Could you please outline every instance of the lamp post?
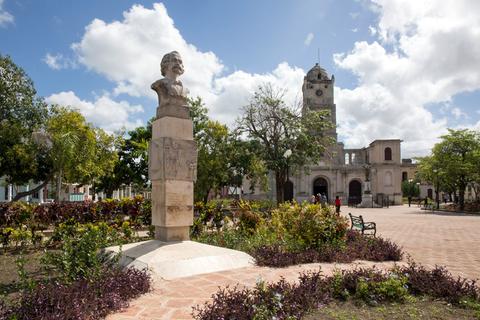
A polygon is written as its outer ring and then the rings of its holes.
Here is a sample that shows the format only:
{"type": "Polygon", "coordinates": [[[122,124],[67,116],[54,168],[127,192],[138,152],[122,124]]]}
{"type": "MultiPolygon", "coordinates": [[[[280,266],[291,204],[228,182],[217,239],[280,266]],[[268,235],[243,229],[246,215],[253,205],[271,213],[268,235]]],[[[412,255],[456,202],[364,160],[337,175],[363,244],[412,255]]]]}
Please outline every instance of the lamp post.
{"type": "Polygon", "coordinates": [[[287,168],[287,177],[286,181],[290,180],[289,179],[289,165],[288,160],[291,155],[292,155],[292,151],[289,149],[287,149],[284,154],[285,155],[283,155],[286,160],[287,168]]]}
{"type": "Polygon", "coordinates": [[[435,195],[436,207],[438,211],[439,209],[439,186],[438,171],[437,169],[433,169],[433,171],[435,175],[435,195]]]}
{"type": "Polygon", "coordinates": [[[286,180],[284,184],[283,197],[283,201],[288,200],[288,201],[292,200],[293,196],[293,186],[292,186],[290,181],[289,180],[289,158],[292,154],[292,151],[289,149],[287,149],[284,154],[283,156],[286,160],[287,172],[286,173],[286,180]],[[286,189],[288,189],[288,197],[286,197],[286,189]]]}

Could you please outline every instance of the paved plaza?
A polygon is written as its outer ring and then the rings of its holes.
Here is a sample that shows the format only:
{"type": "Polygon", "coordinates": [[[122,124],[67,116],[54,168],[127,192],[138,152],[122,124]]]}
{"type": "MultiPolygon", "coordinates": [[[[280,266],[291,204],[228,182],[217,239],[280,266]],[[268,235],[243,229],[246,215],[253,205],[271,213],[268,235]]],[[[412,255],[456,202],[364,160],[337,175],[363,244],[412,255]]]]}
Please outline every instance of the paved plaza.
{"type": "MultiPolygon", "coordinates": [[[[392,240],[403,247],[404,251],[416,261],[426,266],[445,265],[454,274],[473,279],[480,278],[480,216],[458,215],[451,214],[426,212],[415,206],[395,206],[390,208],[376,209],[370,209],[342,208],[342,214],[346,215],[350,212],[355,215],[363,215],[365,221],[376,221],[379,235],[392,240]]],[[[394,263],[376,263],[359,261],[353,264],[310,264],[279,269],[260,267],[251,267],[227,271],[194,276],[170,281],[160,280],[155,280],[153,291],[130,303],[130,307],[119,313],[106,317],[110,320],[155,319],[191,319],[192,306],[205,303],[220,287],[239,285],[244,286],[252,286],[260,279],[267,281],[277,281],[281,276],[290,281],[295,281],[301,271],[316,270],[320,267],[325,274],[331,274],[335,268],[348,269],[358,266],[370,266],[375,265],[381,268],[390,268],[394,263]]]]}

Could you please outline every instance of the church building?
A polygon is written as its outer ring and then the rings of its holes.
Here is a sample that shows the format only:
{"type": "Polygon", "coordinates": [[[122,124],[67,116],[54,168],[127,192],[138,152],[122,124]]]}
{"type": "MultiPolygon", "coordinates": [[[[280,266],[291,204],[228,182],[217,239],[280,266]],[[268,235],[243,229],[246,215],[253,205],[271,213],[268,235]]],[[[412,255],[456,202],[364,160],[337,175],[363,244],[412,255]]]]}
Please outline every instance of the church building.
{"type": "MultiPolygon", "coordinates": [[[[344,204],[357,205],[367,207],[390,204],[402,204],[401,181],[414,178],[416,167],[409,159],[401,159],[401,139],[376,139],[367,146],[356,149],[345,149],[343,142],[338,142],[336,128],[325,133],[337,140],[334,146],[329,147],[324,158],[317,164],[309,166],[308,175],[303,170],[289,179],[293,184],[289,195],[285,195],[286,199],[292,198],[298,201],[309,200],[312,195],[324,194],[331,203],[338,195],[344,204]]],[[[334,96],[334,76],[329,77],[325,70],[317,64],[305,75],[302,89],[303,95],[303,112],[310,110],[329,110],[332,122],[336,127],[336,106],[334,96]]],[[[272,178],[268,195],[262,194],[273,200],[275,196],[275,185],[272,178]]]]}

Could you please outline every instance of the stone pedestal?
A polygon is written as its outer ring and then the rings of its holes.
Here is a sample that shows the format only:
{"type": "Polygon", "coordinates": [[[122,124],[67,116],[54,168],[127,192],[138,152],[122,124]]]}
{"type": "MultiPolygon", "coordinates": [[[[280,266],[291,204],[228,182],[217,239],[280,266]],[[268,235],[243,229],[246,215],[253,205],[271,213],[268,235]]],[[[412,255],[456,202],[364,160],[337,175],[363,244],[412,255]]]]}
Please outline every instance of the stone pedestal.
{"type": "Polygon", "coordinates": [[[163,112],[161,106],[156,114],[161,116],[152,123],[152,139],[149,146],[149,176],[152,183],[152,223],[155,227],[155,239],[166,242],[188,240],[190,227],[193,223],[193,183],[196,178],[196,170],[197,152],[196,145],[193,139],[193,125],[191,120],[185,118],[185,106],[178,106],[178,117],[175,117],[175,106],[169,106],[168,112],[163,112]]]}
{"type": "Polygon", "coordinates": [[[380,207],[373,201],[373,195],[370,193],[366,194],[365,192],[362,196],[362,202],[356,206],[359,208],[376,208],[380,207]]]}

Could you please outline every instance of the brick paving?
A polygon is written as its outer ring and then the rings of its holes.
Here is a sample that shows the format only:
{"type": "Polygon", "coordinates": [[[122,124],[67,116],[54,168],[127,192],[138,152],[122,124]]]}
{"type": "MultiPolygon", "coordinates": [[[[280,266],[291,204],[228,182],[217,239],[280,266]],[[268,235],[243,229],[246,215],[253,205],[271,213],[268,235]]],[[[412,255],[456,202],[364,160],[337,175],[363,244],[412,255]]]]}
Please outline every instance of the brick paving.
{"type": "MultiPolygon", "coordinates": [[[[473,279],[480,277],[480,216],[456,215],[427,213],[414,206],[398,206],[382,209],[370,209],[342,208],[342,214],[346,215],[350,212],[355,215],[363,215],[365,221],[376,221],[379,235],[392,240],[402,246],[406,252],[416,261],[426,266],[445,265],[454,274],[473,279]]],[[[324,274],[331,274],[335,268],[340,269],[349,269],[359,266],[376,266],[383,269],[391,267],[394,263],[377,263],[362,261],[358,261],[352,264],[307,264],[278,269],[262,267],[251,267],[233,270],[200,275],[168,281],[164,280],[154,280],[153,291],[131,302],[129,307],[116,314],[108,316],[106,320],[130,320],[191,319],[192,307],[205,302],[220,288],[228,286],[253,286],[260,279],[269,282],[276,281],[283,277],[289,281],[296,281],[299,273],[304,271],[321,269],[324,274]]]]}

